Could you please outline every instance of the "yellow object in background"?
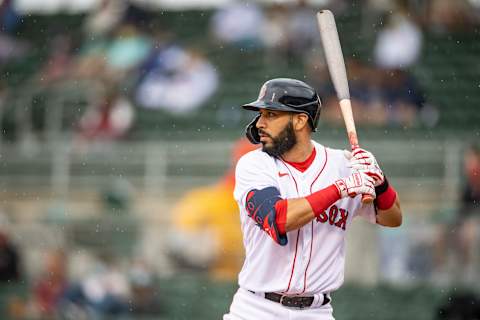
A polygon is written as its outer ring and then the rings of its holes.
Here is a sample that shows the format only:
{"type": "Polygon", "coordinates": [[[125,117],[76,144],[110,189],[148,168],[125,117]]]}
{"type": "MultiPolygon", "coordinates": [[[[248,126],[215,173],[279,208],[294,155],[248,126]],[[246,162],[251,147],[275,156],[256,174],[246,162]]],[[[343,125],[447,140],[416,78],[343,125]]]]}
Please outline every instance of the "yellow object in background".
{"type": "Polygon", "coordinates": [[[244,251],[240,226],[240,220],[237,202],[233,199],[234,179],[234,167],[239,158],[246,153],[257,148],[245,139],[241,139],[235,144],[232,154],[232,167],[223,178],[215,184],[196,188],[186,193],[173,208],[173,224],[177,238],[183,237],[189,241],[183,246],[184,250],[194,250],[189,252],[186,251],[182,253],[190,256],[191,260],[197,260],[199,264],[205,264],[213,278],[220,280],[232,280],[236,278],[244,260],[244,251]]]}

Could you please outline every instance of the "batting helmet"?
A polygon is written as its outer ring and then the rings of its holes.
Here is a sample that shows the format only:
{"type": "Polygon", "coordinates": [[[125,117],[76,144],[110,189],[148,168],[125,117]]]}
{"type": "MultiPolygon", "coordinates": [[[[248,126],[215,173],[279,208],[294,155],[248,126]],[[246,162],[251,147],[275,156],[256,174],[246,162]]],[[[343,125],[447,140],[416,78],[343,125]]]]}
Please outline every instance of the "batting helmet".
{"type": "MultiPolygon", "coordinates": [[[[298,113],[304,113],[308,115],[309,119],[309,124],[313,132],[316,131],[321,109],[321,102],[315,90],[307,84],[298,80],[286,78],[278,78],[267,81],[262,86],[257,100],[248,104],[242,106],[245,110],[257,111],[261,109],[284,111],[298,113]]],[[[261,115],[257,115],[252,122],[249,123],[246,128],[246,137],[254,144],[260,144],[260,139],[256,123],[261,115]]]]}

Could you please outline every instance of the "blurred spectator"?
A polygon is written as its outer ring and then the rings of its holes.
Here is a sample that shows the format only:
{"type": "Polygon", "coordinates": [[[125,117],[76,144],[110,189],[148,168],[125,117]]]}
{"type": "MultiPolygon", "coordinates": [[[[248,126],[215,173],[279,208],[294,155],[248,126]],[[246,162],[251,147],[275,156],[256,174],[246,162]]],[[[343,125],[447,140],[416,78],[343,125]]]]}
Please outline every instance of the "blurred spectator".
{"type": "Polygon", "coordinates": [[[21,266],[20,256],[17,248],[9,239],[6,234],[0,231],[0,283],[12,282],[16,282],[21,279],[21,275],[20,264],[21,266]]]}
{"type": "MultiPolygon", "coordinates": [[[[358,124],[381,126],[390,126],[411,127],[421,124],[431,127],[435,126],[438,120],[438,113],[436,108],[427,104],[422,91],[417,82],[409,72],[399,69],[379,69],[364,63],[354,58],[347,58],[346,63],[349,79],[349,85],[353,111],[358,124]]],[[[316,88],[322,100],[323,106],[322,117],[325,121],[339,125],[344,122],[338,109],[338,100],[330,80],[327,67],[324,62],[324,58],[313,54],[306,62],[306,76],[316,88]]]]}
{"type": "Polygon", "coordinates": [[[27,53],[29,46],[25,41],[21,41],[15,34],[16,27],[20,24],[21,18],[14,9],[14,1],[10,0],[4,0],[0,2],[0,64],[4,64],[14,59],[18,59],[24,57],[27,53]]]}
{"type": "MultiPolygon", "coordinates": [[[[404,0],[398,3],[398,10],[388,15],[385,27],[379,32],[374,51],[375,65],[366,64],[357,59],[347,57],[346,62],[353,110],[356,116],[356,123],[379,126],[390,126],[407,128],[420,125],[432,127],[438,123],[438,113],[436,108],[426,103],[422,90],[413,76],[408,70],[419,58],[422,45],[422,33],[414,20],[410,18],[404,0]]],[[[325,64],[317,61],[325,59],[314,55],[307,60],[307,76],[313,79],[325,106],[323,116],[326,121],[338,124],[343,122],[337,107],[338,100],[332,87],[325,64]]]]}
{"type": "Polygon", "coordinates": [[[465,179],[465,183],[462,190],[459,208],[454,218],[450,223],[439,226],[438,238],[436,244],[436,276],[443,277],[446,275],[448,263],[448,244],[453,244],[458,255],[458,262],[457,267],[463,279],[466,283],[471,283],[479,280],[478,266],[475,266],[475,253],[478,249],[479,242],[480,210],[480,147],[477,145],[472,145],[465,151],[463,164],[465,179]]]}
{"type": "Polygon", "coordinates": [[[263,42],[268,51],[269,56],[275,59],[272,64],[277,64],[286,61],[298,66],[299,60],[304,59],[309,55],[311,51],[318,43],[320,38],[314,9],[310,7],[306,1],[302,0],[298,0],[292,4],[280,3],[273,4],[267,8],[265,23],[263,24],[262,35],[263,42]]]}
{"type": "Polygon", "coordinates": [[[55,250],[45,254],[45,263],[43,267],[44,269],[34,282],[32,290],[29,311],[31,318],[38,318],[42,319],[47,318],[52,318],[56,313],[57,308],[65,291],[67,284],[66,254],[60,250],[55,250]]]}
{"type": "Polygon", "coordinates": [[[79,314],[88,314],[88,318],[94,318],[92,319],[114,316],[119,317],[127,313],[129,308],[128,303],[130,296],[130,285],[126,274],[119,269],[118,262],[108,255],[102,255],[96,262],[91,269],[78,283],[70,285],[63,298],[62,302],[61,313],[64,314],[75,312],[79,314]]]}
{"type": "MultiPolygon", "coordinates": [[[[377,72],[377,76],[380,81],[380,92],[383,103],[386,109],[387,124],[394,126],[411,127],[415,125],[421,110],[425,105],[425,101],[423,94],[413,76],[404,70],[398,69],[393,69],[391,70],[380,70],[377,72]]],[[[435,119],[433,124],[436,123],[435,119]]]]}
{"type": "Polygon", "coordinates": [[[152,47],[152,42],[151,37],[133,24],[128,24],[124,23],[117,26],[108,37],[87,38],[83,43],[79,53],[76,58],[71,71],[73,78],[88,80],[99,80],[107,82],[116,82],[120,83],[124,81],[128,83],[129,78],[128,74],[141,64],[147,57],[152,47]]]}
{"type": "Polygon", "coordinates": [[[400,7],[397,11],[387,15],[385,24],[383,29],[379,31],[374,48],[374,58],[376,65],[384,69],[405,69],[416,63],[420,55],[422,47],[423,37],[421,30],[410,16],[404,7],[400,7]]]}
{"type": "Polygon", "coordinates": [[[285,31],[289,29],[288,24],[289,15],[288,8],[284,3],[275,3],[266,8],[266,18],[262,28],[262,39],[264,45],[268,51],[269,60],[274,64],[285,63],[286,58],[288,57],[289,49],[288,47],[289,43],[288,33],[285,31]]]}
{"type": "Polygon", "coordinates": [[[381,102],[386,108],[384,113],[385,123],[393,126],[412,127],[421,121],[426,125],[430,127],[434,126],[438,119],[438,115],[432,106],[426,105],[423,93],[413,77],[408,71],[418,60],[421,54],[423,42],[423,33],[415,20],[409,13],[407,0],[395,1],[396,6],[395,10],[386,15],[384,28],[378,32],[374,49],[374,60],[378,70],[373,72],[376,76],[370,79],[376,86],[380,95],[381,102]]]}
{"type": "Polygon", "coordinates": [[[231,167],[222,180],[215,185],[200,187],[186,193],[178,202],[172,210],[173,218],[173,230],[171,235],[170,248],[172,254],[180,265],[196,269],[208,269],[213,278],[223,280],[233,280],[237,275],[243,262],[244,255],[237,203],[233,200],[234,176],[235,164],[243,154],[256,149],[256,146],[249,143],[245,137],[236,143],[233,149],[231,167]]]}
{"type": "Polygon", "coordinates": [[[242,48],[256,47],[261,44],[260,33],[264,20],[263,13],[257,4],[252,1],[241,1],[237,0],[227,5],[221,7],[213,16],[211,22],[211,31],[215,39],[222,43],[233,45],[242,48]]]}
{"type": "Polygon", "coordinates": [[[15,29],[21,22],[21,18],[15,9],[13,0],[4,0],[0,2],[0,31],[7,33],[12,33],[15,29]]]}
{"type": "Polygon", "coordinates": [[[146,58],[150,51],[152,46],[151,39],[138,28],[131,24],[126,24],[118,27],[113,38],[106,51],[106,59],[108,67],[113,70],[126,71],[136,66],[146,58]]]}
{"type": "Polygon", "coordinates": [[[288,27],[287,31],[288,35],[288,47],[289,55],[293,58],[305,58],[310,51],[318,42],[320,38],[318,30],[318,26],[314,9],[308,6],[307,0],[297,0],[293,7],[289,10],[288,27]]]}
{"type": "Polygon", "coordinates": [[[348,58],[346,61],[346,67],[348,71],[350,91],[354,113],[359,122],[365,124],[379,126],[385,126],[387,123],[387,106],[385,101],[382,96],[382,87],[383,83],[381,79],[379,79],[379,71],[370,65],[364,63],[358,59],[352,58],[348,58]]]}
{"type": "Polygon", "coordinates": [[[102,314],[120,314],[126,312],[128,307],[127,304],[128,298],[130,294],[130,286],[126,276],[118,267],[115,260],[107,256],[103,256],[97,263],[91,273],[86,276],[81,283],[81,287],[86,299],[87,305],[91,307],[95,313],[102,314]]]}
{"type": "Polygon", "coordinates": [[[43,67],[39,72],[38,76],[40,84],[45,86],[54,84],[66,80],[70,75],[70,65],[73,59],[73,47],[72,40],[69,34],[62,34],[54,37],[49,47],[49,55],[46,62],[43,67]]]}
{"type": "Polygon", "coordinates": [[[134,118],[134,110],[131,104],[125,96],[124,97],[115,85],[107,84],[106,94],[100,98],[98,104],[90,105],[80,120],[79,125],[79,135],[80,141],[89,141],[104,142],[113,141],[125,137],[132,125],[134,118]]]}
{"type": "MultiPolygon", "coordinates": [[[[387,109],[381,95],[381,82],[377,78],[377,70],[355,58],[346,58],[346,68],[348,71],[350,92],[353,111],[355,115],[355,119],[358,124],[365,124],[378,126],[382,126],[386,124],[387,114],[387,109]]],[[[338,99],[331,83],[327,67],[324,62],[324,58],[315,54],[310,56],[306,63],[307,71],[307,76],[310,82],[315,86],[323,104],[322,117],[326,122],[333,123],[337,125],[343,124],[343,119],[338,108],[338,99]]]]}
{"type": "Polygon", "coordinates": [[[218,74],[214,67],[198,52],[191,50],[186,50],[174,44],[159,44],[147,60],[142,68],[142,75],[137,86],[135,94],[136,101],[143,107],[153,109],[164,109],[172,113],[181,114],[197,109],[211,97],[218,87],[218,74]]]}
{"type": "Polygon", "coordinates": [[[89,81],[90,80],[102,81],[113,80],[120,80],[115,78],[112,71],[108,69],[106,61],[105,52],[108,43],[108,39],[97,39],[92,41],[84,41],[80,50],[76,56],[72,64],[71,77],[76,79],[89,81]]]}

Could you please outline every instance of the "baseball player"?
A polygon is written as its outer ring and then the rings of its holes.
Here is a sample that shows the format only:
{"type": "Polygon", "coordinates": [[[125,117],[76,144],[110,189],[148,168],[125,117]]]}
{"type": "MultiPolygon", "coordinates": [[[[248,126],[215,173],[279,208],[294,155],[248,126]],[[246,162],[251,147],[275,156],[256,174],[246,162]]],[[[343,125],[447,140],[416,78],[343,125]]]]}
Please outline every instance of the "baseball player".
{"type": "Polygon", "coordinates": [[[328,148],[312,140],[311,133],[316,130],[322,104],[314,89],[302,81],[282,78],[267,81],[262,87],[257,100],[242,107],[259,113],[246,128],[246,134],[252,143],[262,144],[262,148],[248,153],[241,158],[236,167],[234,197],[239,205],[242,231],[246,256],[239,278],[239,288],[234,297],[228,314],[224,315],[224,320],[235,319],[313,319],[317,320],[334,319],[330,294],[342,285],[344,277],[345,234],[355,216],[362,216],[372,223],[393,227],[401,226],[402,216],[396,191],[390,186],[372,154],[364,149],[357,149],[352,152],[328,148]],[[376,198],[373,204],[361,204],[361,194],[366,194],[376,198]]]}

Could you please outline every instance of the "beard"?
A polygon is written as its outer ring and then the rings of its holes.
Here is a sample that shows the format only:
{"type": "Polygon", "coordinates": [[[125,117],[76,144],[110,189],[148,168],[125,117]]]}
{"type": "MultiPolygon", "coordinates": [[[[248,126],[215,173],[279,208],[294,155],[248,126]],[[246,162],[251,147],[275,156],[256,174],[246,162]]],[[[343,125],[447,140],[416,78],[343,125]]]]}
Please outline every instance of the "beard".
{"type": "Polygon", "coordinates": [[[275,137],[273,137],[265,132],[261,131],[264,134],[268,135],[272,140],[271,146],[267,146],[265,142],[262,142],[262,151],[273,157],[279,158],[285,153],[292,149],[296,145],[297,141],[294,130],[292,121],[290,121],[280,133],[275,137]]]}

